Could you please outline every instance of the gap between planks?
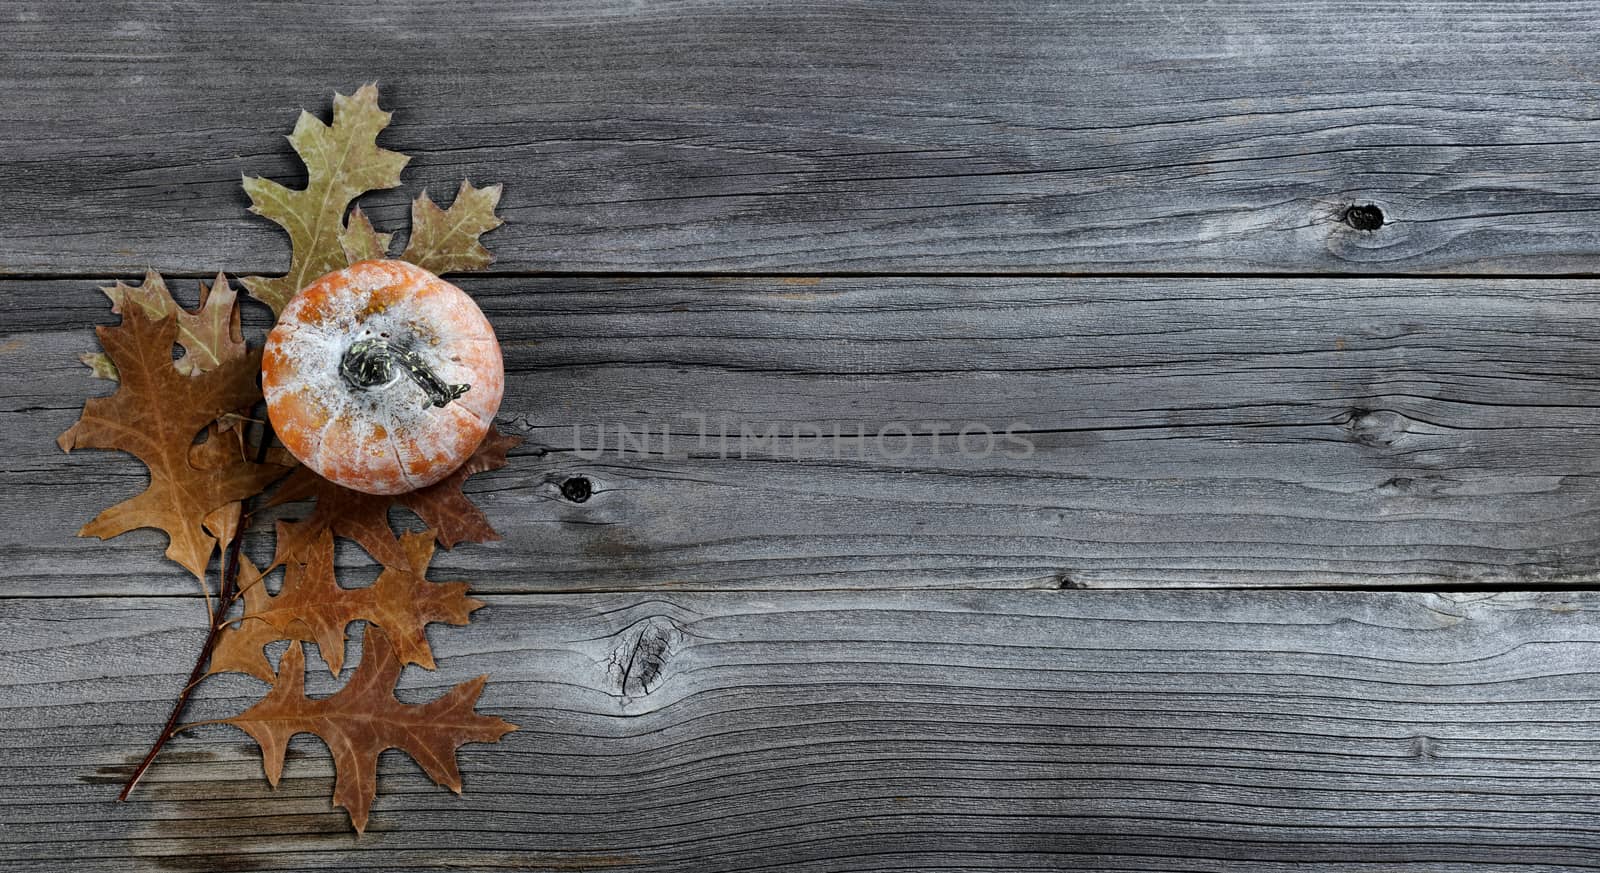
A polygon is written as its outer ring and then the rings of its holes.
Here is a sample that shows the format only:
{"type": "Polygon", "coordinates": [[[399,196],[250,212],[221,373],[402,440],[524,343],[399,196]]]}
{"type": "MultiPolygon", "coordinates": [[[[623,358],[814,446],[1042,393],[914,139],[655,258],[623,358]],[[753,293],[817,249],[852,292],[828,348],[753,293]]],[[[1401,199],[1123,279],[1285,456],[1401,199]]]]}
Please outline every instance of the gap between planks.
{"type": "MultiPolygon", "coordinates": [[[[743,271],[644,270],[488,270],[469,273],[448,273],[444,277],[453,282],[467,284],[479,279],[596,279],[728,280],[873,279],[881,280],[1006,279],[1131,279],[1220,281],[1265,279],[1337,281],[1383,280],[1442,281],[1461,280],[1488,281],[1564,281],[1600,279],[1600,273],[1575,271],[1520,274],[1501,274],[1482,272],[1415,272],[1393,271],[1349,272],[1289,271],[1061,271],[1040,270],[966,271],[743,271]]],[[[124,273],[103,270],[81,271],[7,272],[0,268],[0,281],[113,281],[124,273]]],[[[212,280],[219,271],[233,277],[256,274],[252,270],[170,271],[147,267],[169,280],[212,280]]],[[[274,276],[276,268],[258,272],[274,276]]]]}

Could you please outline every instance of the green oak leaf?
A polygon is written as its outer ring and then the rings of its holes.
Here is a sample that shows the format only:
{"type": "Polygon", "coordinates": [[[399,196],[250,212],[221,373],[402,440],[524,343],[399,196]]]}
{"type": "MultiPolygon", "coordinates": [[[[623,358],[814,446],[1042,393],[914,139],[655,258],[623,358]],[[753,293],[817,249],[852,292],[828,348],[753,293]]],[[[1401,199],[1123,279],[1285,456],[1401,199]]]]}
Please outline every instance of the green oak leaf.
{"type": "MultiPolygon", "coordinates": [[[[136,307],[152,321],[176,316],[178,344],[184,348],[184,355],[173,364],[180,373],[191,376],[214,369],[225,362],[243,356],[246,350],[242,335],[236,294],[223,274],[219,273],[212,286],[200,285],[200,304],[193,310],[184,310],[177,304],[160,275],[152,271],[147,273],[141,285],[131,286],[120,282],[100,289],[111,300],[113,313],[125,314],[130,306],[136,307]]],[[[86,353],[79,358],[91,368],[95,377],[118,380],[117,366],[104,353],[86,353]]]]}
{"type": "Polygon", "coordinates": [[[478,242],[478,237],[504,223],[494,213],[502,192],[499,184],[476,189],[464,179],[449,209],[441,210],[424,191],[413,201],[411,234],[401,258],[436,274],[484,269],[492,263],[494,257],[478,242]]]}
{"type": "Polygon", "coordinates": [[[242,279],[247,291],[278,313],[303,286],[326,273],[349,264],[340,239],[345,235],[344,215],[353,200],[368,191],[398,187],[400,173],[410,158],[377,146],[376,137],[388,124],[392,115],[379,108],[377,86],[369,83],[350,96],[335,93],[331,126],[303,110],[288,140],[307,168],[308,187],[297,191],[261,177],[245,177],[243,185],[252,203],[251,210],[281,225],[291,238],[291,263],[288,273],[280,277],[249,276],[242,279]]]}
{"type": "Polygon", "coordinates": [[[346,227],[340,238],[341,247],[345,253],[347,262],[353,264],[363,260],[388,258],[387,252],[394,234],[378,233],[363,211],[358,206],[352,210],[346,227]]]}

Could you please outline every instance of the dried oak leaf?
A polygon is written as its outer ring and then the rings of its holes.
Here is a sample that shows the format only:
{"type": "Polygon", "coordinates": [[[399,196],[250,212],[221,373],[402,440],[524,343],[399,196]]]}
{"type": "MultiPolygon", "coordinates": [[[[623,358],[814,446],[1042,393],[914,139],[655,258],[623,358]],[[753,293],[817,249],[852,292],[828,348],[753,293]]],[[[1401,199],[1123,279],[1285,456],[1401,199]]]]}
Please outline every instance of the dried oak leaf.
{"type": "MultiPolygon", "coordinates": [[[[236,672],[248,674],[270,684],[275,681],[275,673],[264,652],[264,646],[281,639],[314,642],[311,632],[301,624],[291,623],[282,631],[263,621],[241,621],[223,628],[208,663],[207,673],[236,672]]],[[[270,608],[272,597],[262,582],[264,574],[245,556],[241,554],[239,576],[241,593],[244,601],[246,615],[262,612],[270,608]]]]}
{"type": "Polygon", "coordinates": [[[424,578],[434,553],[433,531],[403,534],[399,543],[408,560],[401,566],[387,566],[371,586],[350,589],[339,586],[335,578],[333,536],[325,530],[310,548],[305,562],[289,562],[282,587],[277,595],[250,599],[242,623],[263,623],[277,632],[271,639],[304,639],[301,633],[309,633],[335,677],[343,670],[347,624],[363,619],[382,628],[402,662],[434,670],[435,664],[426,636],[426,624],[437,621],[457,625],[467,625],[471,613],[485,604],[466,596],[467,582],[433,582],[424,578]]]}
{"type": "Polygon", "coordinates": [[[118,378],[116,367],[103,352],[86,352],[79,355],[79,360],[91,369],[91,373],[94,377],[115,382],[118,378]]]}
{"type": "Polygon", "coordinates": [[[261,747],[265,776],[274,787],[279,783],[289,740],[297,733],[313,733],[324,740],[334,760],[336,776],[333,804],[347,808],[356,831],[364,831],[376,792],[377,764],[381,751],[397,747],[415,759],[435,782],[459,794],[463,786],[454,750],[467,742],[494,742],[517,727],[498,717],[482,715],[474,710],[487,678],[483,676],[457,685],[435,701],[418,705],[404,704],[394,697],[394,686],[404,668],[382,631],[369,625],[365,635],[364,654],[349,683],[327,699],[308,699],[304,693],[304,654],[298,641],[291,644],[281,660],[276,682],[267,696],[244,713],[224,721],[247,732],[261,747]]]}
{"type": "Polygon", "coordinates": [[[285,472],[284,466],[253,463],[242,456],[235,441],[224,439],[213,429],[198,447],[193,439],[224,413],[251,406],[261,395],[257,384],[260,350],[249,350],[208,370],[183,376],[174,365],[171,349],[179,334],[175,316],[152,321],[137,306],[126,309],[121,325],[96,328],[101,344],[120,374],[119,387],[113,395],[86,400],[80,419],[57,439],[64,452],[79,448],[121,449],[137,456],[150,470],[150,486],[141,494],[105,510],[80,530],[79,535],[106,539],[140,527],[159,528],[170,536],[166,555],[202,579],[218,540],[204,528],[212,512],[258,492],[285,472]]]}
{"type": "Polygon", "coordinates": [[[411,231],[402,259],[437,274],[486,269],[493,261],[493,256],[478,242],[478,237],[504,223],[494,213],[502,192],[501,184],[476,189],[464,179],[449,210],[441,210],[424,191],[413,201],[411,231]]]}
{"type": "MultiPolygon", "coordinates": [[[[244,355],[245,349],[236,294],[220,272],[213,285],[200,284],[200,304],[193,310],[185,310],[177,304],[159,274],[149,271],[140,285],[132,286],[120,282],[100,289],[112,302],[112,312],[123,315],[129,306],[136,306],[153,321],[175,315],[177,323],[177,341],[186,353],[173,364],[180,373],[190,375],[218,367],[222,362],[244,355]]],[[[112,380],[118,379],[116,365],[103,353],[85,353],[80,359],[93,370],[95,376],[112,380]]]]}
{"type": "Polygon", "coordinates": [[[345,254],[348,264],[352,265],[363,260],[387,258],[393,234],[379,233],[373,226],[363,211],[357,206],[352,210],[345,228],[340,237],[340,245],[345,254]]]}
{"type": "Polygon", "coordinates": [[[293,190],[261,177],[245,177],[244,188],[252,202],[251,211],[280,224],[291,238],[291,265],[288,273],[280,277],[250,276],[241,280],[251,294],[279,313],[298,290],[315,279],[348,263],[341,241],[346,232],[343,218],[352,200],[369,191],[399,186],[399,174],[410,158],[377,146],[376,137],[388,124],[392,114],[379,109],[377,86],[368,84],[349,97],[335,93],[332,125],[327,125],[308,112],[301,112],[289,141],[307,168],[308,184],[304,190],[293,190]]]}
{"type": "MultiPolygon", "coordinates": [[[[204,372],[245,354],[237,296],[221,272],[210,287],[200,282],[200,302],[194,310],[185,310],[176,303],[160,274],[148,270],[140,286],[131,286],[121,282],[100,289],[112,302],[112,312],[123,315],[126,307],[136,307],[152,320],[175,317],[177,326],[177,342],[185,351],[172,365],[185,376],[204,372]]],[[[242,412],[226,412],[210,426],[207,439],[191,448],[190,461],[198,470],[219,469],[231,463],[234,457],[247,459],[242,430],[229,437],[224,433],[232,428],[231,421],[249,414],[248,408],[242,412]]],[[[242,509],[241,501],[232,501],[208,513],[201,526],[219,542],[227,543],[236,530],[242,509]]],[[[81,355],[79,359],[91,367],[96,377],[116,381],[120,378],[116,366],[103,351],[81,355]]]]}
{"type": "Polygon", "coordinates": [[[469,475],[505,466],[509,450],[523,441],[521,437],[504,435],[491,426],[482,443],[461,467],[433,486],[399,495],[371,495],[344,488],[301,466],[288,476],[269,502],[271,506],[313,497],[317,500],[313,511],[306,519],[280,523],[274,565],[307,560],[306,554],[325,531],[359,542],[372,556],[387,566],[406,566],[408,559],[388,524],[388,509],[397,502],[413,510],[436,534],[437,541],[447,549],[461,542],[488,542],[499,538],[484,513],[462,493],[462,486],[469,475]]]}

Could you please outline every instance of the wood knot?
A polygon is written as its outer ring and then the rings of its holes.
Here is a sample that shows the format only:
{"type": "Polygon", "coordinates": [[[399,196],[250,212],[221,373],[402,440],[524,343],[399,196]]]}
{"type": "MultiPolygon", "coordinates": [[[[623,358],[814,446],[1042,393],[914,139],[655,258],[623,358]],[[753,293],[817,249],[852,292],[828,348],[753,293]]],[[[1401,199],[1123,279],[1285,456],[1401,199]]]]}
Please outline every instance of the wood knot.
{"type": "Polygon", "coordinates": [[[582,476],[570,477],[561,483],[560,489],[562,496],[573,503],[584,503],[593,495],[593,488],[591,480],[582,476]]]}
{"type": "Polygon", "coordinates": [[[1391,447],[1407,433],[1407,418],[1402,414],[1388,410],[1372,410],[1361,408],[1352,408],[1347,413],[1343,427],[1351,440],[1362,445],[1381,448],[1391,447]]]}
{"type": "Polygon", "coordinates": [[[1347,207],[1342,216],[1342,221],[1349,226],[1359,231],[1368,232],[1374,231],[1382,227],[1385,222],[1385,216],[1381,208],[1374,204],[1360,204],[1347,207]]]}
{"type": "Polygon", "coordinates": [[[663,617],[651,617],[640,622],[622,633],[622,638],[613,650],[608,668],[608,676],[616,689],[612,692],[626,700],[647,695],[663,681],[668,660],[681,643],[683,636],[682,628],[673,620],[663,617]]]}
{"type": "Polygon", "coordinates": [[[1391,477],[1378,486],[1377,491],[1384,496],[1398,496],[1410,493],[1415,487],[1416,483],[1414,479],[1409,477],[1391,477]]]}
{"type": "Polygon", "coordinates": [[[1418,735],[1411,738],[1408,756],[1418,760],[1432,760],[1438,758],[1438,742],[1435,738],[1425,735],[1418,735]]]}

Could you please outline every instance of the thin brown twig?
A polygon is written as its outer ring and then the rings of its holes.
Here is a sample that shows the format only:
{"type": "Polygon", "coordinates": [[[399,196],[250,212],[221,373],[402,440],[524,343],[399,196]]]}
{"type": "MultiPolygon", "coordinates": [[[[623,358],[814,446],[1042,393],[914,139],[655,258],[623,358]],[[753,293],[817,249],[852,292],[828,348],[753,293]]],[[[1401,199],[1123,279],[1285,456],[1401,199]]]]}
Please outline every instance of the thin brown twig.
{"type": "MultiPolygon", "coordinates": [[[[194,691],[205,677],[211,657],[227,623],[210,620],[207,636],[188,679],[176,699],[164,726],[146,755],[135,768],[118,796],[119,801],[125,802],[166,743],[182,729],[178,724],[194,691]]],[[[212,616],[225,616],[239,595],[238,577],[240,570],[243,537],[253,519],[253,512],[243,514],[226,548],[218,594],[218,610],[212,616]]],[[[260,443],[257,448],[256,463],[265,463],[271,438],[270,429],[263,423],[260,443]]]]}

